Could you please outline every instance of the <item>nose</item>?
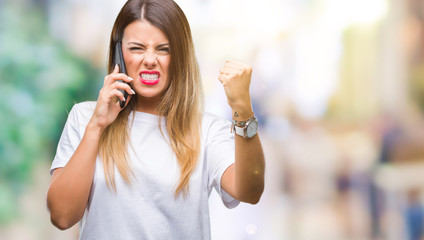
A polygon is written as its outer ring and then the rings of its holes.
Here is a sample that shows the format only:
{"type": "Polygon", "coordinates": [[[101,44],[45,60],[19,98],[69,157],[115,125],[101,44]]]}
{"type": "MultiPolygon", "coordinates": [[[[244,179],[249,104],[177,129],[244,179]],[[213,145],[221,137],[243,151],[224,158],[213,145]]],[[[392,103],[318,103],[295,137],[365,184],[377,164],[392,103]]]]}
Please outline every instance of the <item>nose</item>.
{"type": "Polygon", "coordinates": [[[152,67],[156,66],[157,62],[157,54],[154,52],[150,51],[146,51],[144,54],[144,61],[143,61],[146,67],[152,67]]]}

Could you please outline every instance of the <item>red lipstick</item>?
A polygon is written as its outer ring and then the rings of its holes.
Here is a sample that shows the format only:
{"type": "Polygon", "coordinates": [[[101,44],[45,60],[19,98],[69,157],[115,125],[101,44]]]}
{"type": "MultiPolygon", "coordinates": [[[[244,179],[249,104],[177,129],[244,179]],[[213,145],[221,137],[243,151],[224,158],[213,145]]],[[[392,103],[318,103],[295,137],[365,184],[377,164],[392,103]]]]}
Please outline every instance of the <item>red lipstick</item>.
{"type": "Polygon", "coordinates": [[[141,71],[139,74],[141,83],[142,83],[146,85],[155,85],[159,83],[160,79],[160,72],[156,71],[141,71]]]}

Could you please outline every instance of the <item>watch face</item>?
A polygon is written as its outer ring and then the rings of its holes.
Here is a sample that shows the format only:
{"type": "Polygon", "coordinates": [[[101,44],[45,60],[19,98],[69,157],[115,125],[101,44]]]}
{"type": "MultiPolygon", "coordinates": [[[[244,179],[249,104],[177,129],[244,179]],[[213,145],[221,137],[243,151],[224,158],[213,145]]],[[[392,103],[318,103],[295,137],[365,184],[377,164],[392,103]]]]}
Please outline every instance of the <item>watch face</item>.
{"type": "Polygon", "coordinates": [[[248,138],[251,138],[256,135],[258,128],[258,122],[255,118],[255,120],[251,121],[247,127],[246,132],[248,138]]]}

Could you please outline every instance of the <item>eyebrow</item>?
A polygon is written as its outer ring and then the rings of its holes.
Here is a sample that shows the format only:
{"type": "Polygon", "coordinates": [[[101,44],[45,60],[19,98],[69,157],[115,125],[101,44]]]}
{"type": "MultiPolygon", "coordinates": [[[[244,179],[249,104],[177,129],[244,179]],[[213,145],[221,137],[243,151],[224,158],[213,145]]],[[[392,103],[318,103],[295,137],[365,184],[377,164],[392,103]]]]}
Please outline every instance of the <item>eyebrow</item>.
{"type": "MultiPolygon", "coordinates": [[[[160,44],[156,46],[156,48],[167,47],[169,47],[169,43],[162,43],[164,44],[160,44]]],[[[128,45],[131,44],[137,45],[142,47],[146,47],[144,44],[136,42],[129,42],[128,45]]]]}

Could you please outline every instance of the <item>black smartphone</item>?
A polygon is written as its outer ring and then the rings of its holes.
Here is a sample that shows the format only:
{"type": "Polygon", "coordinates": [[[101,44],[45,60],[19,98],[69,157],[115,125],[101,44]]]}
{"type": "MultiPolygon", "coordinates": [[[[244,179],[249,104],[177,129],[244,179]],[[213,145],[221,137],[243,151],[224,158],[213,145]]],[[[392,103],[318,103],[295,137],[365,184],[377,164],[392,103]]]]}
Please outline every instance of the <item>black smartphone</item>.
{"type": "MultiPolygon", "coordinates": [[[[122,45],[120,41],[118,41],[115,46],[113,68],[117,63],[119,67],[119,72],[122,73],[127,74],[127,73],[123,56],[122,47],[122,45]]],[[[125,98],[126,101],[123,101],[119,100],[121,109],[122,108],[124,108],[127,100],[128,98],[128,94],[125,90],[121,89],[119,89],[123,94],[125,98]]],[[[122,80],[118,80],[116,81],[125,82],[122,80]]]]}

